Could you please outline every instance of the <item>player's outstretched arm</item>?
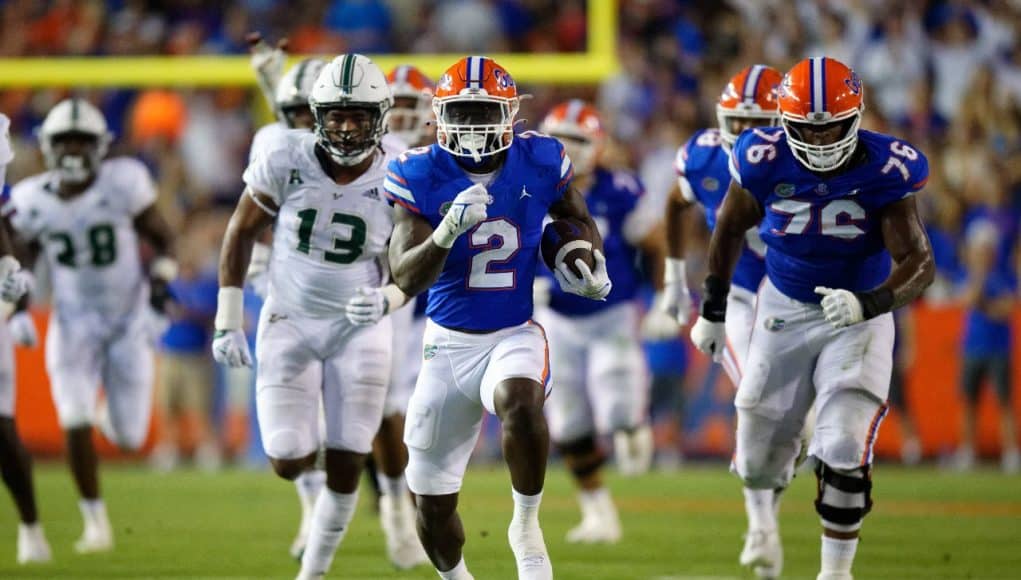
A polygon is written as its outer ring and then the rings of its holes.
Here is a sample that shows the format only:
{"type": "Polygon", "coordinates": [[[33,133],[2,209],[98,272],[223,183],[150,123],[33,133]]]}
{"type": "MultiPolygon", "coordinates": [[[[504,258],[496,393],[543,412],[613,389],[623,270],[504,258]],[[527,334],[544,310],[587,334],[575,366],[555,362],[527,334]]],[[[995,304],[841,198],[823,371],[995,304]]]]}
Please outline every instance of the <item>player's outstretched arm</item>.
{"type": "Polygon", "coordinates": [[[675,185],[668,196],[664,221],[665,229],[665,248],[663,298],[654,306],[670,315],[682,326],[688,324],[692,301],[687,281],[685,260],[686,248],[687,221],[691,219],[693,212],[687,211],[694,204],[682,195],[679,184],[675,185]]]}
{"type": "Polygon", "coordinates": [[[444,247],[436,243],[433,239],[434,230],[425,219],[399,206],[394,206],[394,226],[389,248],[389,262],[394,283],[405,295],[412,297],[424,292],[438,279],[450,251],[450,247],[444,247]]]}
{"type": "Polygon", "coordinates": [[[219,288],[215,326],[215,333],[212,347],[214,358],[217,362],[233,367],[251,366],[252,361],[243,330],[243,285],[247,269],[250,262],[252,249],[259,234],[273,222],[278,208],[268,195],[252,190],[249,186],[241,197],[226,229],[220,255],[219,274],[219,288]]]}
{"type": "Polygon", "coordinates": [[[700,315],[691,332],[691,340],[699,350],[712,356],[714,360],[721,361],[725,338],[725,314],[730,284],[744,241],[746,231],[757,224],[762,219],[762,210],[757,200],[736,182],[732,182],[725,197],[710,241],[708,259],[708,273],[703,286],[703,295],[700,315]]]}

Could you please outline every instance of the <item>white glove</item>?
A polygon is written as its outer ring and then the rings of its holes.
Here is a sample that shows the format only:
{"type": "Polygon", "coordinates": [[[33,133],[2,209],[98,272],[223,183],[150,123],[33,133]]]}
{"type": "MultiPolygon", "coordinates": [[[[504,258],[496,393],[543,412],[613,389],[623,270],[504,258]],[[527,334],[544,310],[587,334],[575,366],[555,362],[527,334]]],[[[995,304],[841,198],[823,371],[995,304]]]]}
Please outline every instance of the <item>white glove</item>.
{"type": "Polygon", "coordinates": [[[654,303],[654,308],[659,307],[668,314],[675,318],[678,324],[683,327],[689,323],[692,310],[693,302],[687,282],[685,260],[676,258],[667,257],[665,261],[664,288],[661,294],[657,295],[657,299],[654,303]]]}
{"type": "Polygon", "coordinates": [[[15,344],[32,349],[38,345],[38,333],[31,314],[27,311],[20,311],[15,313],[7,320],[8,329],[15,344]]]}
{"type": "Polygon", "coordinates": [[[286,41],[272,47],[256,33],[248,36],[249,48],[251,55],[250,62],[251,68],[255,71],[258,84],[269,103],[273,106],[276,87],[282,77],[287,58],[284,48],[286,41]]]}
{"type": "Polygon", "coordinates": [[[819,286],[814,289],[815,293],[823,296],[821,303],[826,320],[835,328],[841,328],[862,322],[864,318],[862,305],[854,293],[843,289],[835,289],[819,286]]]}
{"type": "Polygon", "coordinates": [[[677,337],[680,332],[681,328],[674,316],[673,316],[661,308],[655,307],[660,298],[658,295],[653,307],[646,314],[641,323],[641,333],[643,337],[648,340],[657,341],[668,340],[677,337]]]}
{"type": "Polygon", "coordinates": [[[445,248],[451,248],[458,236],[470,229],[487,217],[487,205],[493,201],[485,187],[481,184],[474,184],[459,193],[452,202],[444,217],[432,235],[433,241],[439,246],[445,248]]]}
{"type": "Polygon", "coordinates": [[[723,351],[725,347],[725,322],[711,322],[700,315],[691,330],[690,336],[693,343],[698,350],[706,354],[711,356],[712,360],[718,362],[722,360],[723,351]]]}
{"type": "Polygon", "coordinates": [[[238,368],[243,366],[252,367],[252,359],[247,340],[243,331],[239,329],[216,331],[212,344],[213,355],[216,362],[226,365],[232,368],[238,368]]]}
{"type": "Polygon", "coordinates": [[[557,264],[554,275],[563,291],[595,300],[605,300],[612,288],[612,283],[607,273],[605,256],[600,250],[596,249],[592,251],[595,261],[595,269],[594,273],[580,258],[575,261],[575,265],[581,274],[580,278],[571,272],[566,263],[557,264]]]}
{"type": "Polygon", "coordinates": [[[387,306],[385,298],[380,288],[362,287],[357,292],[347,303],[345,312],[349,321],[356,326],[366,326],[376,324],[386,315],[387,306]]]}
{"type": "Polygon", "coordinates": [[[20,270],[10,274],[0,282],[0,300],[15,303],[34,288],[34,278],[31,272],[20,270]]]}

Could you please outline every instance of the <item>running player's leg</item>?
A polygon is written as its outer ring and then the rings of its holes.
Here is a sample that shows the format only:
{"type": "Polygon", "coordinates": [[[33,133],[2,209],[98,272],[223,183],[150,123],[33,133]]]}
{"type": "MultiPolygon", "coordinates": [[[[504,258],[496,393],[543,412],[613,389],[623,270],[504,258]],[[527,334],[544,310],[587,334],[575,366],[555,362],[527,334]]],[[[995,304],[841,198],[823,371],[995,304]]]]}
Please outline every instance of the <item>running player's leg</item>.
{"type": "Polygon", "coordinates": [[[741,564],[752,568],[759,577],[777,577],[782,571],[783,555],[778,526],[777,509],[779,494],[790,482],[801,446],[801,432],[814,396],[811,380],[812,362],[818,349],[814,337],[825,330],[825,321],[805,321],[808,307],[786,299],[767,282],[760,293],[757,313],[748,349],[748,357],[735,399],[737,414],[736,448],[732,468],[742,478],[748,524],[745,544],[739,559],[741,564]]]}
{"type": "Polygon", "coordinates": [[[620,472],[629,476],[640,475],[648,471],[651,465],[654,448],[652,432],[649,422],[649,401],[651,381],[644,354],[638,338],[639,317],[636,304],[624,303],[602,312],[591,336],[598,337],[590,343],[588,374],[588,389],[591,394],[598,432],[613,434],[615,457],[620,472]]]}
{"type": "Polygon", "coordinates": [[[323,362],[322,395],[326,427],[325,451],[326,487],[321,491],[314,507],[307,545],[303,555],[300,577],[316,578],[329,570],[335,553],[347,531],[357,505],[359,481],[367,454],[371,451],[372,442],[380,424],[390,371],[392,330],[389,319],[385,318],[377,324],[351,331],[345,320],[333,324],[334,330],[328,334],[333,338],[316,342],[319,348],[329,348],[344,340],[346,344],[323,362]]]}
{"type": "MultiPolygon", "coordinates": [[[[612,501],[603,484],[601,469],[607,458],[598,443],[595,423],[586,384],[586,377],[588,366],[587,329],[580,323],[546,309],[539,320],[550,336],[551,381],[552,389],[545,405],[550,434],[579,490],[579,502],[582,513],[582,522],[567,532],[568,542],[603,541],[594,537],[607,531],[609,526],[603,524],[601,507],[607,504],[612,508],[612,501]]],[[[616,532],[619,537],[619,524],[616,532]]]]}
{"type": "Polygon", "coordinates": [[[816,460],[819,493],[815,505],[823,523],[820,579],[849,579],[863,518],[871,508],[871,477],[872,447],[888,408],[886,403],[892,367],[892,356],[894,333],[892,315],[887,314],[837,331],[831,328],[831,336],[818,357],[813,378],[818,394],[816,403],[817,421],[809,452],[816,460]]]}
{"type": "Polygon", "coordinates": [[[154,353],[144,328],[137,324],[136,329],[130,329],[108,345],[102,365],[102,379],[106,396],[106,417],[100,417],[98,425],[105,436],[122,450],[133,451],[140,449],[145,442],[150,424],[154,383],[154,353]]]}
{"type": "Polygon", "coordinates": [[[17,433],[14,415],[15,399],[15,375],[13,345],[5,324],[0,324],[0,474],[13,499],[19,514],[17,557],[18,563],[45,562],[51,560],[51,551],[39,521],[32,477],[31,459],[17,433]]]}
{"type": "Polygon", "coordinates": [[[552,568],[538,519],[549,449],[549,433],[543,410],[544,401],[549,393],[549,350],[544,330],[537,324],[530,322],[518,327],[505,330],[490,355],[489,362],[481,382],[480,398],[485,408],[497,415],[501,422],[503,454],[511,475],[514,511],[508,531],[508,539],[516,559],[519,577],[538,580],[552,579],[552,568]]]}
{"type": "Polygon", "coordinates": [[[69,321],[63,320],[59,313],[51,319],[46,339],[45,359],[58,418],[66,434],[69,466],[80,496],[79,506],[84,522],[84,533],[75,545],[76,551],[84,553],[108,550],[113,547],[112,532],[100,492],[97,456],[92,437],[98,391],[101,378],[101,365],[104,354],[99,347],[100,342],[87,331],[101,323],[92,319],[69,321]]]}
{"type": "MultiPolygon", "coordinates": [[[[418,533],[426,552],[441,577],[451,580],[464,580],[472,578],[463,559],[462,548],[465,542],[465,533],[457,511],[458,499],[465,470],[481,430],[483,407],[477,395],[489,348],[462,342],[463,336],[429,322],[425,331],[422,368],[409,403],[404,439],[410,453],[406,473],[409,487],[416,496],[418,533]]],[[[486,335],[479,335],[480,342],[486,335]]]]}

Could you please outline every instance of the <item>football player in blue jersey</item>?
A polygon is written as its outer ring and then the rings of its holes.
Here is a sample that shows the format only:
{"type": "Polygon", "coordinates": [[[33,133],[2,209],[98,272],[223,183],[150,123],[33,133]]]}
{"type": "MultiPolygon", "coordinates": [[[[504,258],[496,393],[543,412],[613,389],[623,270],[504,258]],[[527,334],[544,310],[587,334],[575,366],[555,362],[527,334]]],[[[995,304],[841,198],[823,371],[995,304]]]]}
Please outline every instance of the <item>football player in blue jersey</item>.
{"type": "Polygon", "coordinates": [[[441,578],[471,578],[462,556],[465,534],[456,508],[464,472],[479,433],[484,410],[497,415],[503,425],[502,447],[511,475],[515,511],[507,534],[521,579],[552,579],[552,569],[538,520],[549,444],[543,405],[548,392],[548,348],[543,329],[532,321],[532,290],[544,217],[581,219],[594,233],[594,269],[577,259],[575,272],[562,263],[558,278],[566,290],[597,300],[605,299],[611,288],[601,241],[581,195],[570,187],[572,165],[561,144],[551,137],[529,132],[514,136],[513,127],[518,107],[517,87],[507,71],[487,57],[463,57],[445,72],[437,84],[433,107],[437,120],[437,144],[409,151],[392,163],[383,187],[394,206],[395,227],[390,246],[390,264],[395,283],[407,297],[429,290],[422,368],[408,408],[405,441],[409,449],[408,485],[417,498],[419,536],[441,578]]]}
{"type": "MultiPolygon", "coordinates": [[[[562,142],[574,165],[574,186],[584,194],[588,209],[599,228],[614,288],[605,301],[592,301],[552,286],[547,307],[542,309],[538,319],[549,332],[553,389],[546,406],[551,436],[580,489],[581,523],[567,533],[568,542],[616,543],[622,534],[618,513],[600,474],[605,457],[597,442],[598,435],[613,434],[616,458],[622,474],[635,475],[648,471],[653,451],[652,431],[648,423],[650,378],[638,335],[640,310],[635,297],[646,276],[639,267],[644,258],[657,268],[663,263],[664,249],[660,228],[661,210],[632,172],[604,169],[598,159],[605,137],[597,109],[577,99],[555,106],[544,119],[540,130],[562,142]]],[[[668,318],[674,337],[680,329],[668,318]]],[[[666,316],[659,311],[652,316],[666,316]]]]}
{"type": "MultiPolygon", "coordinates": [[[[717,102],[718,128],[698,131],[678,150],[675,165],[678,175],[678,187],[669,201],[666,223],[669,255],[666,260],[664,300],[656,304],[674,315],[681,326],[688,324],[692,303],[685,273],[685,214],[696,204],[703,206],[706,223],[711,231],[715,228],[719,211],[731,182],[729,167],[730,152],[741,132],[754,127],[775,126],[779,120],[777,109],[777,89],[782,79],[782,73],[768,66],[757,64],[745,68],[731,78],[717,102]]],[[[756,293],[765,274],[765,246],[755,226],[747,230],[727,299],[726,341],[722,355],[722,365],[734,386],[740,385],[755,313],[756,293]]],[[[778,577],[782,569],[782,552],[775,528],[764,530],[750,525],[739,560],[742,565],[750,566],[759,577],[778,577]]],[[[776,521],[760,522],[754,517],[759,504],[778,508],[779,495],[771,489],[754,489],[746,487],[744,493],[750,523],[771,525],[776,521]]]]}
{"type": "MultiPolygon", "coordinates": [[[[846,65],[828,57],[803,59],[784,76],[777,100],[782,128],[757,128],[743,133],[735,143],[730,160],[732,181],[711,238],[701,314],[690,335],[697,348],[719,360],[724,349],[727,296],[748,228],[757,224],[766,247],[766,279],[759,291],[747,361],[735,401],[738,415],[734,469],[749,489],[782,490],[792,478],[804,418],[814,403],[817,422],[807,451],[816,468],[819,489],[815,505],[823,524],[819,580],[849,580],[863,517],[870,511],[872,446],[887,408],[894,331],[891,311],[917,298],[933,279],[934,263],[931,248],[919,218],[914,196],[927,182],[928,166],[924,155],[900,139],[859,129],[863,107],[863,86],[858,76],[846,65]]],[[[769,503],[750,513],[750,529],[775,530],[775,513],[769,503]]]]}

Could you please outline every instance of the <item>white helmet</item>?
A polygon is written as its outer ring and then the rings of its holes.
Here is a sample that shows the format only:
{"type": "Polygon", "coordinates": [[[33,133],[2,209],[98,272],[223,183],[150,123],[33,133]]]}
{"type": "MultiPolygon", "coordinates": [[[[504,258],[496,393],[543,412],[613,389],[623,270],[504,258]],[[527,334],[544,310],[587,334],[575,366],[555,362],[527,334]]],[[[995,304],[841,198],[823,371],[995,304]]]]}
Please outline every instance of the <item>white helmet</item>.
{"type": "Polygon", "coordinates": [[[369,58],[359,54],[344,54],[337,57],[322,69],[309,96],[309,103],[316,121],[314,130],[320,144],[337,164],[349,166],[358,164],[369,156],[378,147],[387,127],[388,115],[394,102],[384,74],[369,58]],[[334,109],[357,109],[366,111],[369,115],[365,125],[357,132],[327,128],[327,114],[334,109]]]}
{"type": "Polygon", "coordinates": [[[62,101],[51,109],[38,131],[40,146],[48,169],[58,171],[62,180],[71,183],[81,183],[86,181],[98,170],[101,161],[106,154],[113,137],[108,130],[106,120],[98,108],[81,98],[70,98],[62,101]],[[64,154],[57,150],[54,138],[71,133],[77,133],[94,136],[96,140],[95,147],[84,156],[64,154]]]}
{"type": "Polygon", "coordinates": [[[294,123],[289,111],[294,108],[307,108],[314,84],[323,68],[327,65],[326,61],[318,58],[309,58],[301,61],[286,72],[277,85],[274,97],[274,108],[278,119],[289,127],[294,129],[294,123]]]}

